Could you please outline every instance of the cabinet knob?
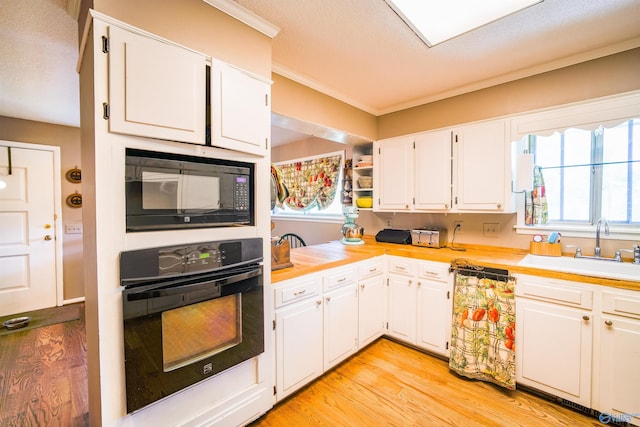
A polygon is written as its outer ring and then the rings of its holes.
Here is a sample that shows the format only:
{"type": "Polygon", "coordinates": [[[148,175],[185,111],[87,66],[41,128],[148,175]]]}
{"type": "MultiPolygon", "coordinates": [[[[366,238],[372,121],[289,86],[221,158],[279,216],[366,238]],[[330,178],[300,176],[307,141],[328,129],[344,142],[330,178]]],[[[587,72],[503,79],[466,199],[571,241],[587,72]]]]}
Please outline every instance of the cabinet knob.
{"type": "Polygon", "coordinates": [[[45,235],[44,238],[45,241],[49,241],[53,239],[52,238],[51,235],[45,235]]]}
{"type": "Polygon", "coordinates": [[[582,317],[584,321],[589,321],[590,319],[590,317],[586,315],[585,315],[582,317]]]}
{"type": "Polygon", "coordinates": [[[610,326],[612,326],[613,322],[610,320],[605,320],[605,325],[610,326]]]}
{"type": "Polygon", "coordinates": [[[323,303],[322,302],[321,300],[317,300],[316,303],[317,306],[319,306],[323,303]]]}
{"type": "Polygon", "coordinates": [[[332,297],[327,297],[325,298],[326,302],[330,302],[331,298],[332,297]]]}
{"type": "Polygon", "coordinates": [[[361,289],[364,289],[365,287],[364,283],[363,285],[362,283],[360,286],[361,289]]]}

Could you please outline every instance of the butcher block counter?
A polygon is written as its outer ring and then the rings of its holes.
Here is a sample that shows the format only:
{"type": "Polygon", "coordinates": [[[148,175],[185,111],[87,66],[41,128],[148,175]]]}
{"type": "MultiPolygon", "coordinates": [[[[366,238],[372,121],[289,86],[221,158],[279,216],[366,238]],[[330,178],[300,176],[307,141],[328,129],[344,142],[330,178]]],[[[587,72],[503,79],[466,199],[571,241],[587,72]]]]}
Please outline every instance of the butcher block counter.
{"type": "Polygon", "coordinates": [[[475,264],[487,267],[507,269],[511,273],[526,274],[613,287],[640,291],[640,282],[632,281],[611,279],[559,272],[517,265],[529,252],[521,249],[465,245],[465,251],[456,251],[449,248],[436,249],[416,246],[377,242],[373,236],[364,236],[364,245],[346,245],[338,241],[292,249],[290,258],[294,266],[271,272],[271,281],[274,283],[312,273],[364,260],[385,254],[432,261],[449,263],[457,259],[462,259],[475,264]]]}

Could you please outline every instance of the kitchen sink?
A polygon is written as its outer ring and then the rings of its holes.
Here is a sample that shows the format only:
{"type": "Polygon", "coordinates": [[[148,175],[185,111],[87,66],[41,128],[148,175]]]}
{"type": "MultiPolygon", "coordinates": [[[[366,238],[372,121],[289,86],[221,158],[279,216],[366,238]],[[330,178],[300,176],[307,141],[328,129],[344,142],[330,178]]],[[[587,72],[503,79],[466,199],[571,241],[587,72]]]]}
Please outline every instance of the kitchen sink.
{"type": "Polygon", "coordinates": [[[635,264],[628,262],[617,262],[606,259],[599,259],[577,258],[564,256],[558,257],[554,257],[528,254],[523,260],[518,263],[519,266],[543,269],[599,277],[625,280],[640,281],[640,265],[635,264]]]}

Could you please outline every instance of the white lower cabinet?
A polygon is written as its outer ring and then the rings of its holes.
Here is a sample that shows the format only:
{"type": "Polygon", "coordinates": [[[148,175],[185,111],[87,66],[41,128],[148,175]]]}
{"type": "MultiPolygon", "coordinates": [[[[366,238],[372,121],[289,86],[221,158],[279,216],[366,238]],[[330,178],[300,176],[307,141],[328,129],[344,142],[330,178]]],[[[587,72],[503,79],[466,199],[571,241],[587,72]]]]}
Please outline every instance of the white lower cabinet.
{"type": "Polygon", "coordinates": [[[388,296],[389,304],[387,334],[398,339],[441,355],[448,355],[449,351],[448,347],[452,309],[451,297],[452,285],[451,275],[448,270],[448,264],[428,261],[417,261],[399,257],[389,257],[388,296]]]}
{"type": "Polygon", "coordinates": [[[280,283],[276,288],[275,334],[276,338],[276,388],[277,398],[281,399],[303,386],[323,373],[323,308],[321,290],[321,276],[315,275],[310,275],[280,283]]]}
{"type": "Polygon", "coordinates": [[[449,343],[451,332],[453,281],[449,272],[449,264],[426,261],[418,261],[417,301],[417,318],[416,345],[432,352],[445,356],[449,356],[449,343]]]}
{"type": "Polygon", "coordinates": [[[341,287],[331,292],[325,293],[324,298],[324,370],[328,370],[337,364],[356,352],[358,347],[357,337],[358,331],[358,296],[356,284],[354,280],[352,283],[341,287]]]}
{"type": "Polygon", "coordinates": [[[516,289],[516,380],[518,384],[527,385],[586,407],[591,407],[591,379],[593,336],[592,290],[566,281],[541,279],[533,276],[518,277],[516,289]]]}
{"type": "Polygon", "coordinates": [[[384,258],[381,256],[369,260],[360,262],[357,267],[358,275],[358,348],[361,349],[383,335],[385,332],[386,310],[386,292],[384,270],[384,258]]]}
{"type": "Polygon", "coordinates": [[[602,315],[599,321],[600,341],[596,348],[599,353],[599,388],[599,404],[594,408],[616,420],[640,425],[640,395],[637,391],[640,380],[640,317],[640,296],[638,292],[624,291],[602,291],[602,315]]]}

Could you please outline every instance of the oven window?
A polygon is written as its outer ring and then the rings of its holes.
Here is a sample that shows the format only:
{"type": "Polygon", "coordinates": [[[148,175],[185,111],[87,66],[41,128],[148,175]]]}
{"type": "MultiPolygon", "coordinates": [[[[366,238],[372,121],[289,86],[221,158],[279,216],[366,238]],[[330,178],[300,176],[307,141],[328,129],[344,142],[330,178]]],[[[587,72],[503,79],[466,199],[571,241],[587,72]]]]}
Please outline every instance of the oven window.
{"type": "Polygon", "coordinates": [[[162,313],[163,371],[168,372],[194,362],[217,354],[242,342],[241,307],[242,294],[238,293],[171,310],[162,313]]]}

